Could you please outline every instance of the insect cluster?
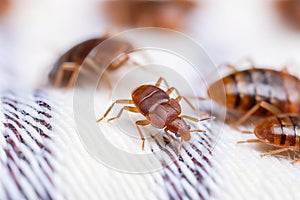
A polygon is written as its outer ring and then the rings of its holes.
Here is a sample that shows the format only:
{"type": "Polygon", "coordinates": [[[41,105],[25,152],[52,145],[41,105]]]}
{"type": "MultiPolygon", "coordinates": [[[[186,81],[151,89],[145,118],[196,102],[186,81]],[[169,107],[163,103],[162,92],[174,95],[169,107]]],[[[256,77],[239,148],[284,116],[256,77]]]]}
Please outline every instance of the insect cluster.
{"type": "MultiPolygon", "coordinates": [[[[237,127],[246,121],[252,116],[268,116],[259,122],[254,129],[254,133],[257,139],[242,141],[238,143],[251,142],[260,142],[280,148],[261,155],[263,156],[275,154],[289,150],[294,151],[300,150],[300,93],[299,89],[300,85],[300,82],[298,78],[288,73],[286,69],[279,71],[269,69],[253,68],[241,71],[239,71],[233,68],[234,72],[211,85],[208,90],[208,94],[212,97],[215,102],[227,108],[243,115],[239,120],[231,124],[231,127],[239,130],[237,127]],[[219,96],[220,88],[224,85],[225,99],[215,98],[219,96]]],[[[293,161],[293,163],[300,161],[299,159],[293,161]]],[[[241,131],[244,133],[253,133],[251,132],[241,131]]]]}
{"type": "MultiPolygon", "coordinates": [[[[208,90],[208,96],[217,103],[235,112],[243,115],[240,119],[230,125],[235,129],[239,130],[238,126],[242,124],[252,116],[268,116],[257,124],[254,129],[254,133],[257,139],[248,140],[238,143],[251,142],[260,142],[281,148],[261,155],[265,156],[278,153],[289,150],[295,151],[300,149],[300,92],[298,89],[300,86],[300,82],[298,78],[288,73],[286,69],[279,71],[253,67],[247,70],[239,71],[232,66],[229,66],[234,72],[211,84],[208,90]],[[224,95],[221,89],[224,85],[224,95]]],[[[169,86],[164,78],[159,78],[155,85],[141,85],[134,90],[131,95],[131,99],[123,99],[115,101],[98,121],[99,122],[106,118],[112,109],[117,104],[123,104],[125,105],[115,117],[107,119],[110,121],[117,119],[121,116],[124,110],[130,112],[139,113],[143,115],[146,119],[136,121],[135,124],[142,141],[142,149],[144,149],[145,143],[145,139],[140,127],[150,125],[158,129],[162,129],[173,144],[173,141],[170,132],[181,138],[180,147],[183,141],[189,141],[191,137],[190,133],[195,132],[204,132],[204,130],[190,130],[190,127],[185,120],[196,122],[207,120],[213,118],[202,112],[197,111],[187,98],[181,95],[177,89],[169,86]],[[181,115],[181,107],[179,103],[182,99],[195,111],[201,114],[204,118],[200,119],[189,116],[181,115]],[[163,81],[168,89],[165,91],[159,87],[163,81]],[[174,92],[177,96],[171,99],[170,94],[174,92]]],[[[93,76],[100,69],[107,65],[107,70],[110,71],[116,70],[130,60],[130,57],[125,53],[133,48],[129,43],[125,41],[113,40],[105,46],[104,51],[97,51],[93,52],[91,57],[87,57],[93,49],[107,38],[103,37],[85,41],[73,47],[58,59],[49,75],[50,82],[56,87],[62,87],[71,88],[74,84],[79,75],[79,69],[81,65],[85,75],[93,76]],[[123,56],[111,63],[107,63],[110,59],[123,52],[123,56]],[[87,64],[83,65],[83,60],[88,61],[87,64]]],[[[241,131],[244,133],[253,133],[251,132],[241,131]]]]}
{"type": "MultiPolygon", "coordinates": [[[[207,91],[210,98],[217,103],[236,113],[242,114],[242,117],[234,123],[230,124],[232,128],[236,129],[252,116],[268,116],[256,125],[253,132],[257,138],[238,143],[251,142],[260,142],[281,148],[261,155],[264,156],[274,154],[289,150],[296,151],[300,149],[300,92],[298,88],[300,87],[300,80],[287,72],[286,68],[280,71],[270,69],[258,68],[252,68],[242,71],[238,71],[234,66],[230,65],[230,67],[234,72],[211,84],[207,91]],[[224,85],[224,91],[221,89],[224,85]]],[[[146,119],[136,121],[135,124],[142,141],[142,149],[144,149],[145,143],[145,139],[140,127],[150,125],[158,129],[162,129],[173,144],[173,139],[170,134],[170,132],[181,138],[180,143],[191,140],[191,132],[204,132],[204,130],[190,130],[190,127],[185,120],[189,120],[195,122],[199,122],[213,118],[202,112],[197,111],[187,98],[181,95],[177,89],[169,86],[164,78],[159,78],[155,85],[142,85],[137,87],[131,94],[131,99],[123,99],[115,101],[98,121],[99,122],[106,118],[112,109],[117,104],[125,104],[116,117],[107,119],[110,121],[120,118],[124,110],[125,111],[142,114],[146,119]],[[179,103],[181,100],[185,101],[194,111],[200,113],[203,117],[201,120],[193,117],[181,114],[181,107],[179,103]],[[163,81],[168,89],[165,91],[159,87],[163,81]],[[177,98],[171,98],[170,93],[175,93],[177,98]]],[[[79,69],[81,65],[85,75],[93,76],[100,69],[108,65],[107,71],[112,71],[118,69],[131,59],[126,52],[134,48],[127,41],[111,40],[102,51],[96,50],[91,56],[87,58],[88,54],[98,45],[104,41],[107,37],[103,37],[85,41],[73,47],[58,59],[49,75],[50,82],[56,87],[62,87],[71,88],[74,84],[79,75],[79,69]],[[109,63],[107,62],[120,53],[124,55],[113,62],[109,63]]],[[[244,133],[253,133],[251,132],[241,131],[244,133]]]]}
{"type": "MultiPolygon", "coordinates": [[[[190,141],[192,132],[206,132],[203,130],[190,130],[190,127],[185,120],[196,122],[208,120],[213,118],[207,114],[197,110],[187,98],[181,95],[175,87],[170,87],[165,79],[161,77],[154,85],[142,85],[137,87],[131,94],[132,98],[124,100],[124,99],[115,101],[108,109],[101,119],[96,120],[99,122],[106,118],[112,109],[117,104],[127,104],[120,111],[116,117],[107,119],[110,121],[120,118],[124,110],[127,111],[141,114],[147,119],[135,121],[135,124],[142,141],[142,148],[144,151],[145,139],[140,128],[142,126],[151,125],[158,129],[163,129],[172,144],[174,140],[170,133],[174,133],[176,137],[180,137],[180,149],[183,141],[190,141]],[[185,101],[190,108],[197,113],[202,115],[203,119],[198,119],[193,117],[181,114],[181,107],[179,103],[181,100],[185,101]],[[169,88],[165,91],[160,88],[162,82],[169,88]],[[170,98],[171,93],[176,93],[176,98],[170,98]]],[[[128,52],[132,51],[133,47],[130,43],[110,38],[100,50],[96,47],[104,42],[108,37],[102,37],[88,40],[74,46],[59,58],[55,64],[49,75],[49,82],[55,87],[64,87],[68,89],[72,88],[79,76],[85,76],[90,77],[98,75],[98,70],[102,70],[107,67],[104,73],[111,72],[118,69],[123,66],[126,62],[131,62],[136,66],[140,65],[129,57],[128,52]],[[108,62],[116,57],[118,58],[111,63],[108,62]],[[117,56],[121,54],[123,56],[117,56]]],[[[107,77],[108,86],[112,89],[108,78],[107,77]]]]}

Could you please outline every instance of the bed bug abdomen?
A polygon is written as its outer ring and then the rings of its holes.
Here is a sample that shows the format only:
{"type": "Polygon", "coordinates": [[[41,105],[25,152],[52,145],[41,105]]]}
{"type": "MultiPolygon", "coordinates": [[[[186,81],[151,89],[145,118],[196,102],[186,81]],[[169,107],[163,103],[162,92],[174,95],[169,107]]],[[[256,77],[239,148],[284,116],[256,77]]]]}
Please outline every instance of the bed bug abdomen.
{"type": "Polygon", "coordinates": [[[149,114],[149,110],[150,112],[152,106],[166,102],[170,101],[169,100],[169,95],[161,89],[155,86],[151,85],[142,85],[134,90],[132,93],[132,99],[137,108],[139,109],[140,113],[146,116],[149,114]]]}
{"type": "Polygon", "coordinates": [[[259,140],[270,145],[282,147],[285,147],[300,146],[300,119],[299,115],[295,114],[283,114],[275,116],[269,117],[259,122],[256,126],[254,130],[254,133],[259,140]]]}
{"type": "Polygon", "coordinates": [[[179,104],[176,100],[172,99],[171,98],[168,102],[156,104],[152,105],[152,106],[149,111],[149,114],[145,116],[151,123],[154,127],[162,129],[164,127],[178,117],[178,114],[179,116],[181,112],[181,108],[179,104]]]}
{"type": "MultiPolygon", "coordinates": [[[[275,107],[285,113],[300,113],[300,92],[299,90],[300,82],[298,78],[290,74],[279,71],[268,69],[258,69],[254,68],[248,70],[238,71],[223,78],[214,83],[209,87],[208,91],[209,97],[219,104],[228,108],[239,112],[240,113],[246,113],[256,105],[265,102],[275,107]],[[224,86],[224,91],[222,90],[224,86]]],[[[266,111],[260,109],[255,112],[255,115],[266,116],[266,111]]]]}

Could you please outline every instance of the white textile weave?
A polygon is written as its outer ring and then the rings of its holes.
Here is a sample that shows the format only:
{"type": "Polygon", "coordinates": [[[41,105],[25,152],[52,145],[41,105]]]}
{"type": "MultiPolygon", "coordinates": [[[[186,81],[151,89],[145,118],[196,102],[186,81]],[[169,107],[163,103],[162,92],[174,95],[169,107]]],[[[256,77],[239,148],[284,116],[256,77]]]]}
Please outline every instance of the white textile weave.
{"type": "MultiPolygon", "coordinates": [[[[204,145],[211,149],[209,136],[199,135],[198,141],[189,149],[183,148],[182,156],[175,156],[176,148],[165,148],[174,163],[165,166],[163,170],[152,173],[140,175],[132,175],[115,171],[100,164],[85,150],[75,130],[71,107],[65,103],[66,94],[54,91],[40,90],[35,91],[31,94],[19,94],[9,90],[1,93],[1,146],[0,150],[1,160],[0,199],[119,199],[209,199],[212,195],[212,189],[215,184],[213,176],[211,161],[211,155],[202,155],[200,150],[204,145]]],[[[169,140],[165,136],[161,141],[155,140],[160,145],[169,140]]]]}

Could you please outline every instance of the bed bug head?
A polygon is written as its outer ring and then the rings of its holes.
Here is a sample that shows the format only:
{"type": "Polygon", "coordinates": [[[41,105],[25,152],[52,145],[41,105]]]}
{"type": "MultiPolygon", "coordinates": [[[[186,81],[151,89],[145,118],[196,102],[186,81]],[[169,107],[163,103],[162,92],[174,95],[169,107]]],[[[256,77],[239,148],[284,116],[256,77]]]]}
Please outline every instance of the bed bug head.
{"type": "Polygon", "coordinates": [[[180,137],[185,141],[189,141],[191,138],[190,131],[190,127],[181,117],[177,117],[167,125],[166,129],[174,133],[176,137],[180,137]]]}

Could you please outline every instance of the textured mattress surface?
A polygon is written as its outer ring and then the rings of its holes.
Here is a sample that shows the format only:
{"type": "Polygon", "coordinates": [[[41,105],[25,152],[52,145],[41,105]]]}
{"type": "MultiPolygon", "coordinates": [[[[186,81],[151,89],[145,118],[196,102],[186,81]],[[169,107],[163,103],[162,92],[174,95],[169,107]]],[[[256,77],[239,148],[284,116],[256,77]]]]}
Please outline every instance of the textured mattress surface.
{"type": "MultiPolygon", "coordinates": [[[[201,149],[206,148],[211,149],[209,135],[200,135],[190,149],[183,148],[182,156],[177,156],[178,148],[169,148],[163,149],[174,163],[165,164],[163,169],[157,172],[139,175],[121,173],[100,164],[85,150],[76,132],[71,110],[66,104],[62,103],[65,96],[52,91],[38,90],[28,94],[7,90],[1,94],[1,175],[1,186],[0,191],[1,199],[20,199],[24,198],[33,199],[41,198],[46,199],[80,199],[84,198],[95,199],[169,199],[206,199],[212,195],[211,187],[215,185],[211,161],[211,152],[203,156],[201,149]]],[[[162,146],[168,139],[164,137],[164,140],[156,139],[157,145],[162,146]]]]}
{"type": "MultiPolygon", "coordinates": [[[[254,139],[254,135],[243,135],[216,120],[216,129],[211,127],[211,122],[200,123],[206,133],[194,135],[194,140],[191,146],[184,144],[181,154],[178,157],[178,148],[169,146],[167,137],[163,134],[153,137],[151,146],[162,148],[164,153],[172,162],[162,163],[162,169],[151,173],[139,174],[130,174],[117,171],[100,163],[86,149],[76,129],[76,123],[73,116],[72,93],[40,86],[58,55],[74,43],[86,37],[86,33],[98,35],[105,31],[94,28],[99,26],[99,20],[80,21],[84,15],[89,14],[92,9],[86,5],[84,0],[74,2],[69,0],[38,3],[33,0],[16,5],[17,21],[1,22],[0,41],[0,199],[142,199],[282,199],[299,199],[300,177],[300,164],[290,165],[295,155],[289,153],[261,158],[260,154],[275,148],[262,144],[250,144],[236,145],[239,140],[254,139]],[[67,25],[54,29],[60,20],[67,25]],[[70,12],[69,18],[62,18],[67,8],[70,12]],[[48,25],[42,30],[38,29],[44,24],[48,25]],[[27,11],[27,2],[32,6],[27,11]],[[58,14],[50,17],[52,12],[58,14]],[[29,23],[33,29],[27,28],[29,23]],[[83,13],[76,12],[79,8],[83,13]],[[23,32],[22,38],[18,33],[23,32]],[[4,23],[13,24],[8,26],[4,23]]],[[[269,12],[265,11],[268,7],[260,1],[248,1],[242,2],[231,0],[225,3],[213,1],[200,16],[209,18],[211,20],[200,20],[200,33],[197,37],[217,64],[250,56],[256,61],[264,66],[280,68],[282,64],[299,62],[299,35],[270,26],[268,19],[274,18],[269,12]],[[258,9],[266,15],[263,21],[257,13],[258,9]],[[247,6],[247,13],[239,9],[247,6]],[[240,21],[236,20],[236,15],[240,16],[240,21]]],[[[289,64],[289,70],[298,76],[298,68],[289,64]]],[[[135,164],[128,160],[123,163],[135,164]]]]}
{"type": "MultiPolygon", "coordinates": [[[[288,163],[293,159],[288,156],[278,157],[273,156],[261,158],[260,153],[271,149],[265,145],[236,145],[237,140],[244,140],[245,136],[225,126],[221,129],[222,133],[215,145],[215,138],[210,137],[215,133],[209,127],[209,122],[202,124],[208,133],[203,134],[197,134],[190,149],[184,145],[180,156],[178,156],[178,149],[168,147],[163,150],[172,161],[168,163],[162,163],[163,169],[156,172],[143,174],[132,174],[122,173],[103,165],[92,157],[85,149],[75,129],[75,124],[72,113],[72,107],[68,104],[69,100],[68,94],[57,91],[44,89],[40,90],[34,90],[30,93],[8,89],[1,92],[0,155],[1,162],[0,199],[142,199],[251,199],[255,198],[264,199],[297,199],[300,172],[298,163],[294,166],[288,163]]],[[[153,140],[159,147],[164,147],[169,140],[164,136],[153,140]]]]}

